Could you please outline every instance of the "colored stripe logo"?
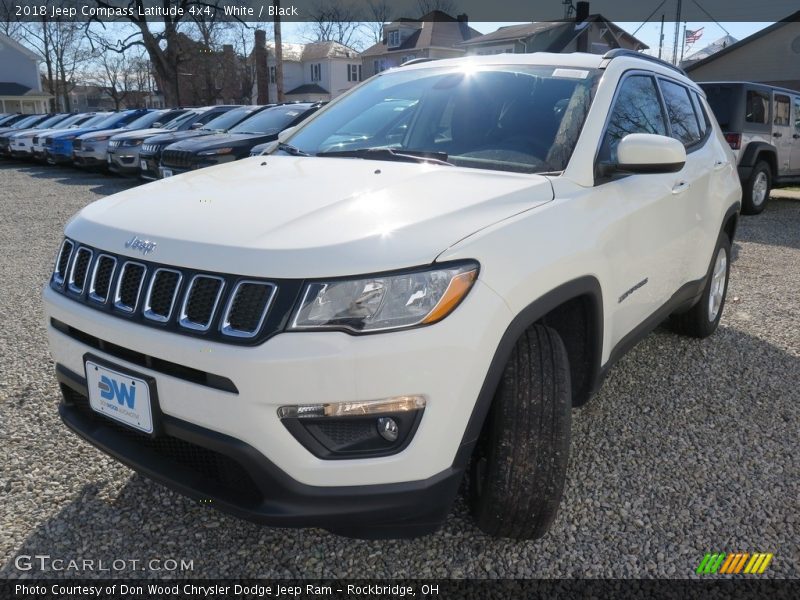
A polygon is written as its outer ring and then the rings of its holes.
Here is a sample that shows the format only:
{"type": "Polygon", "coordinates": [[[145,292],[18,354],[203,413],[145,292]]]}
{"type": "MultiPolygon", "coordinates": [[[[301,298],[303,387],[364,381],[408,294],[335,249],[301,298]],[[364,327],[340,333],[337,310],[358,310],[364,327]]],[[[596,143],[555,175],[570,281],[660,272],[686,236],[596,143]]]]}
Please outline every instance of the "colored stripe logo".
{"type": "Polygon", "coordinates": [[[696,570],[696,574],[763,574],[774,557],[774,553],[706,553],[696,570]]]}

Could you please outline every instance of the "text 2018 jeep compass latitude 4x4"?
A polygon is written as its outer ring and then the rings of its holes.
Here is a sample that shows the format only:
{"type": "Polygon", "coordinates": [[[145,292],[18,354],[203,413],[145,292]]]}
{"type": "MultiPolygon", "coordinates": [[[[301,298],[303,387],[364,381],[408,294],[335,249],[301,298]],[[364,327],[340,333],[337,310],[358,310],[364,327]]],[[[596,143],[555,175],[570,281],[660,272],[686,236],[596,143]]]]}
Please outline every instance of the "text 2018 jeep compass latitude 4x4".
{"type": "Polygon", "coordinates": [[[425,62],[386,71],[340,97],[292,131],[285,132],[270,154],[171,178],[111,196],[87,206],[67,226],[44,297],[51,348],[63,394],[61,417],[77,434],[136,470],[195,498],[212,499],[215,507],[273,526],[319,526],[343,534],[368,537],[421,535],[441,525],[467,471],[473,516],[484,532],[527,539],[546,532],[559,505],[568,461],[571,407],[587,402],[614,361],[667,317],[678,330],[702,338],[714,332],[722,315],[741,192],[732,154],[708,108],[702,91],[674,67],[622,50],[602,56],[578,54],[501,55],[425,62]]]}

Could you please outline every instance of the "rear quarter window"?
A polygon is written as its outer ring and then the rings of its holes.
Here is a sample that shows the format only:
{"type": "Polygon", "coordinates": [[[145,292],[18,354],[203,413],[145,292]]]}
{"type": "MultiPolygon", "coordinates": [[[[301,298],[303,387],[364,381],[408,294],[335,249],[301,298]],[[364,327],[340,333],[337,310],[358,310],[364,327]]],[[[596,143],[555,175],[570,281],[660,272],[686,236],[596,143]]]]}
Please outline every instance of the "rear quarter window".
{"type": "Polygon", "coordinates": [[[748,90],[746,96],[746,108],[745,119],[747,123],[764,124],[768,124],[769,112],[769,105],[770,99],[767,93],[756,90],[748,90]]]}

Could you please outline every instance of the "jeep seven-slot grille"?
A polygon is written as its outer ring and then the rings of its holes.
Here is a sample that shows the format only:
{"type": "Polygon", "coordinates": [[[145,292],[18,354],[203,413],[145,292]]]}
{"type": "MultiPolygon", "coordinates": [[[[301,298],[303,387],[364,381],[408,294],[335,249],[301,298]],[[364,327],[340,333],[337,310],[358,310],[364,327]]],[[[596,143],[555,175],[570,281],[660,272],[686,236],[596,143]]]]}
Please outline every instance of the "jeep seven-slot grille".
{"type": "Polygon", "coordinates": [[[121,145],[121,141],[115,140],[111,140],[113,141],[109,141],[107,147],[110,149],[114,149],[120,146],[121,145]]]}
{"type": "Polygon", "coordinates": [[[51,286],[55,290],[91,307],[150,326],[166,328],[177,333],[214,338],[222,342],[241,344],[259,343],[284,328],[302,287],[302,280],[267,281],[217,273],[207,273],[125,257],[89,247],[67,239],[63,243],[56,258],[51,286]]]}
{"type": "Polygon", "coordinates": [[[158,154],[161,149],[163,148],[163,144],[143,144],[141,148],[141,154],[158,154]]]}
{"type": "Polygon", "coordinates": [[[162,152],[161,161],[162,166],[177,168],[191,168],[195,156],[193,152],[189,151],[169,149],[166,149],[162,152]]]}

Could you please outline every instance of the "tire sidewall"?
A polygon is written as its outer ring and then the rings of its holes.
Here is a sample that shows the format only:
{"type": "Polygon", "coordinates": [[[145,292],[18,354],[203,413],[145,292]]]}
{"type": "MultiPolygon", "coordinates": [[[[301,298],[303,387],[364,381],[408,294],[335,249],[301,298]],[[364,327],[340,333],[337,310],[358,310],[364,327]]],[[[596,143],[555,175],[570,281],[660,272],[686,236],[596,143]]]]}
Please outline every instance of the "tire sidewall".
{"type": "Polygon", "coordinates": [[[722,317],[725,307],[730,279],[731,259],[731,244],[727,235],[723,233],[720,237],[713,253],[705,287],[700,301],[702,308],[703,322],[706,324],[709,335],[716,330],[722,317]],[[714,320],[710,320],[709,300],[717,258],[721,249],[724,249],[726,256],[726,270],[724,287],[722,300],[716,316],[714,320]]]}
{"type": "Polygon", "coordinates": [[[747,188],[744,194],[743,211],[747,214],[758,214],[762,212],[767,204],[772,186],[772,181],[771,172],[769,166],[766,162],[759,161],[754,168],[750,177],[747,182],[747,188]],[[760,172],[765,174],[767,181],[767,189],[765,197],[760,204],[755,204],[753,197],[753,188],[760,172]]]}

